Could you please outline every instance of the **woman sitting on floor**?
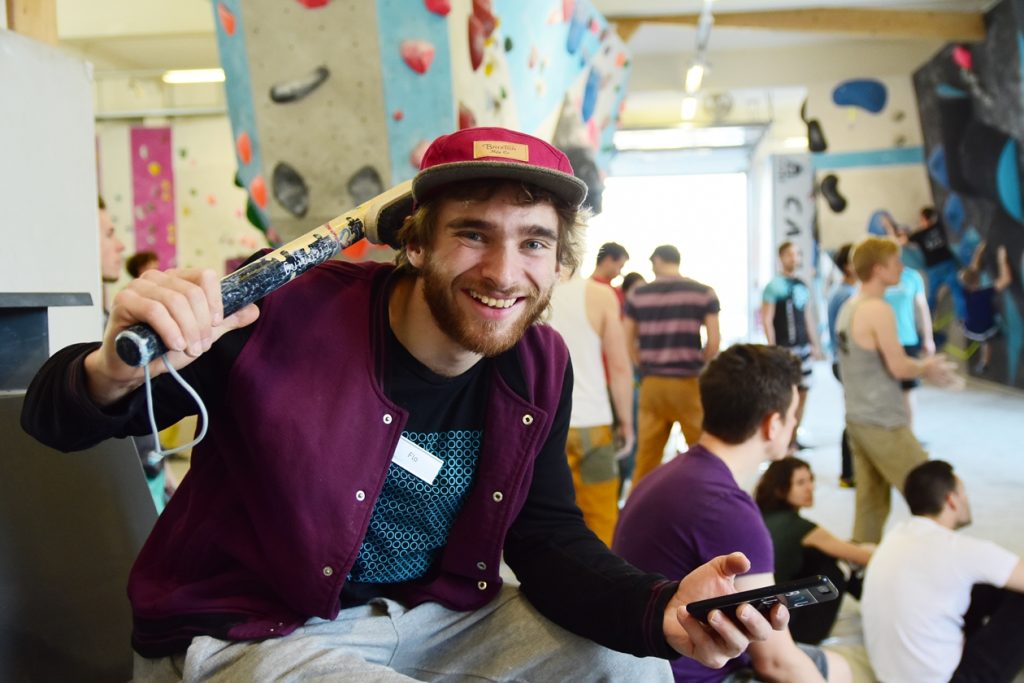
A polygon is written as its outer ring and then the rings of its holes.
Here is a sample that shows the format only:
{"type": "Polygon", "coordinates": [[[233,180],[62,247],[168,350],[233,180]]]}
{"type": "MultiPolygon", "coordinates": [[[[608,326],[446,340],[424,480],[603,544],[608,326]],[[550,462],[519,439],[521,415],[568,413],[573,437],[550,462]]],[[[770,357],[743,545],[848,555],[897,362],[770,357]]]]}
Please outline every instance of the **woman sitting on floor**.
{"type": "Polygon", "coordinates": [[[799,514],[799,509],[813,506],[814,478],[808,463],[796,457],[788,457],[770,464],[757,485],[755,497],[773,541],[775,560],[775,581],[784,582],[820,574],[828,576],[840,591],[840,599],[806,610],[792,611],[789,627],[795,641],[815,645],[828,636],[836,620],[842,596],[846,592],[859,599],[860,591],[860,570],[869,560],[874,549],[874,544],[857,544],[843,540],[799,514]],[[851,576],[848,580],[836,560],[843,560],[851,565],[851,576]]]}

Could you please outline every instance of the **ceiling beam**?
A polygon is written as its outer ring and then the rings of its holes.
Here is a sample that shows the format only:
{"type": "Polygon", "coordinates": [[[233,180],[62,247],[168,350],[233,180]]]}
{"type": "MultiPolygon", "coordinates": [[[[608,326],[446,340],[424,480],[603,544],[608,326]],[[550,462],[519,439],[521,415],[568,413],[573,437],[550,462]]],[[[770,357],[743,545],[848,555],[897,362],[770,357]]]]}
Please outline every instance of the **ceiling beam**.
{"type": "MultiPolygon", "coordinates": [[[[936,39],[951,42],[974,42],[984,40],[986,34],[983,13],[962,12],[830,8],[720,13],[714,14],[714,26],[720,28],[738,28],[801,32],[821,32],[884,38],[936,39]]],[[[607,20],[614,24],[625,42],[643,24],[661,24],[697,26],[700,14],[673,14],[675,15],[608,16],[607,20]]]]}
{"type": "Polygon", "coordinates": [[[53,45],[57,44],[58,40],[57,33],[56,0],[6,0],[6,11],[7,27],[11,30],[39,41],[53,45]]]}

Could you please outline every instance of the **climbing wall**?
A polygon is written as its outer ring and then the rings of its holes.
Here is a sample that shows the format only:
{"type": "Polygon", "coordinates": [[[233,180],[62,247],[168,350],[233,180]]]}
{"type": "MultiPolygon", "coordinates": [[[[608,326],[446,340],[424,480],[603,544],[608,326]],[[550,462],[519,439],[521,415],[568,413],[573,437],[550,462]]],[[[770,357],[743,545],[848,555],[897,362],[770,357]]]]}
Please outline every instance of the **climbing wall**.
{"type": "Polygon", "coordinates": [[[808,125],[817,192],[818,229],[822,247],[833,250],[845,242],[856,242],[865,236],[881,211],[887,211],[900,223],[912,223],[921,207],[930,203],[923,153],[921,133],[912,83],[906,75],[852,79],[840,82],[818,84],[809,88],[804,117],[808,125]]]}
{"type": "MultiPolygon", "coordinates": [[[[226,89],[238,165],[238,181],[249,193],[248,217],[276,242],[298,236],[415,173],[423,152],[433,138],[463,127],[492,124],[518,129],[561,144],[579,166],[588,168],[593,195],[599,201],[601,173],[610,159],[611,139],[624,93],[630,62],[623,44],[588,0],[383,0],[356,3],[337,0],[214,0],[219,48],[227,78],[226,89]]],[[[377,257],[360,243],[347,254],[356,258],[377,257]]]]}
{"type": "Polygon", "coordinates": [[[947,350],[963,358],[975,374],[1024,389],[1024,305],[1024,213],[1021,195],[1022,143],[1024,139],[1024,103],[1022,81],[1024,69],[1024,0],[1006,0],[990,10],[986,17],[987,37],[983,43],[947,46],[913,75],[920,110],[930,188],[934,205],[941,211],[950,239],[962,264],[967,264],[984,240],[983,276],[986,283],[999,278],[999,250],[1005,252],[1011,284],[995,294],[994,301],[1000,333],[992,342],[992,361],[988,367],[979,367],[980,346],[967,342],[947,350]]]}

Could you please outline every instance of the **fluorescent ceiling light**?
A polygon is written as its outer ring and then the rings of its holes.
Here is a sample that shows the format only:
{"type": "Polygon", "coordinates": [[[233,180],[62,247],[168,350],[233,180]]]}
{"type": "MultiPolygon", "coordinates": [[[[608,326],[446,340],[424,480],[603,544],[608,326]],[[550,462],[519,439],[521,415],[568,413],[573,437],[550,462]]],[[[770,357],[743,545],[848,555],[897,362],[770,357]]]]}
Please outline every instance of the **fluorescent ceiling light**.
{"type": "Polygon", "coordinates": [[[645,151],[701,148],[740,147],[757,141],[761,131],[739,126],[702,127],[682,126],[677,128],[657,129],[620,129],[614,133],[614,145],[619,150],[632,150],[645,151]]]}
{"type": "Polygon", "coordinates": [[[808,149],[808,140],[806,136],[797,136],[795,137],[788,137],[783,141],[783,145],[785,148],[798,149],[808,149]]]}
{"type": "Polygon", "coordinates": [[[696,115],[698,107],[698,102],[697,97],[684,97],[682,101],[680,113],[681,118],[685,121],[690,121],[694,119],[696,115]]]}
{"type": "Polygon", "coordinates": [[[705,73],[705,65],[700,62],[696,62],[686,71],[684,89],[687,94],[694,94],[700,89],[705,73]]]}
{"type": "Polygon", "coordinates": [[[219,68],[209,69],[171,70],[164,73],[162,77],[163,82],[170,84],[216,83],[225,81],[225,75],[223,70],[219,68]]]}

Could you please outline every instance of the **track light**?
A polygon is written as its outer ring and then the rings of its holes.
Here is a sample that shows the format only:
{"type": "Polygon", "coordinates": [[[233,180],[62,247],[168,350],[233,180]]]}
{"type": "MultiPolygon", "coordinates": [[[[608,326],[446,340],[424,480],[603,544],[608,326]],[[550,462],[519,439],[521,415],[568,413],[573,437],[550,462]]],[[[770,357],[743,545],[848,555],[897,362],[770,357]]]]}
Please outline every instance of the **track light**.
{"type": "Polygon", "coordinates": [[[170,84],[183,84],[212,83],[223,82],[225,79],[224,69],[216,68],[204,69],[171,70],[164,73],[162,77],[162,82],[170,84]]]}

